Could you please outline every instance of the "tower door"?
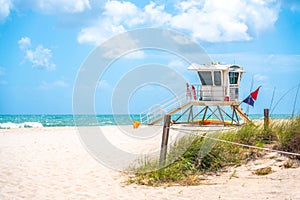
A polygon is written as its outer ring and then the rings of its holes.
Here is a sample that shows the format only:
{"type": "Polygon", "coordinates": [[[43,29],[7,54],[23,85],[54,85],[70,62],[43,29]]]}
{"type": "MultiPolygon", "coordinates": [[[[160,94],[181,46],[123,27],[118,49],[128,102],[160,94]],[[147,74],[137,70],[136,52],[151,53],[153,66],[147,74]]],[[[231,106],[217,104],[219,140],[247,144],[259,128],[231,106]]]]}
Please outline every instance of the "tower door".
{"type": "Polygon", "coordinates": [[[239,87],[230,87],[230,101],[234,101],[238,100],[239,96],[239,87]]]}
{"type": "Polygon", "coordinates": [[[238,72],[229,72],[229,89],[230,101],[237,101],[239,97],[239,89],[240,77],[240,73],[238,72]]]}

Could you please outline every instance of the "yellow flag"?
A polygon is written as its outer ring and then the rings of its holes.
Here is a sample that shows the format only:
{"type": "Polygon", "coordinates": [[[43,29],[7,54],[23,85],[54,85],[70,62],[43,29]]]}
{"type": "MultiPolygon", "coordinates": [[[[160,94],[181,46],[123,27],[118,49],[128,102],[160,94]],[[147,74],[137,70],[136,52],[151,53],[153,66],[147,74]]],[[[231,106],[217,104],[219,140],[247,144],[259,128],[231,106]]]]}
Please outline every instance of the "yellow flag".
{"type": "Polygon", "coordinates": [[[140,122],[136,121],[133,121],[133,128],[138,128],[140,126],[140,122]]]}

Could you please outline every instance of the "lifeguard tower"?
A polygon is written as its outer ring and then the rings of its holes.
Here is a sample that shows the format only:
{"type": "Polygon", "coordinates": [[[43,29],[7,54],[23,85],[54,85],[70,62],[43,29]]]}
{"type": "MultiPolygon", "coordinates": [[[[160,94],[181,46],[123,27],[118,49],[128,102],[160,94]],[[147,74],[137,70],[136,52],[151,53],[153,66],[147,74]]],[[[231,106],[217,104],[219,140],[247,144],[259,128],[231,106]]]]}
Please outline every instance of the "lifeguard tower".
{"type": "Polygon", "coordinates": [[[188,70],[193,70],[198,74],[201,84],[189,85],[187,82],[187,89],[186,94],[182,95],[181,99],[181,103],[178,107],[178,99],[165,103],[164,106],[156,109],[149,110],[141,114],[141,122],[144,124],[155,124],[161,122],[163,118],[163,114],[162,113],[175,116],[175,120],[172,120],[173,123],[184,123],[195,125],[237,125],[250,122],[250,120],[240,107],[241,101],[239,101],[240,83],[243,73],[245,72],[241,66],[234,64],[220,64],[219,62],[213,63],[207,64],[191,64],[188,68],[188,70]]]}
{"type": "Polygon", "coordinates": [[[197,72],[201,82],[201,85],[197,85],[197,92],[199,92],[199,100],[202,101],[238,101],[239,95],[240,82],[242,77],[243,72],[244,72],[242,67],[237,65],[222,65],[218,62],[216,63],[212,63],[209,65],[205,65],[193,64],[188,67],[189,70],[193,70],[197,72]]]}

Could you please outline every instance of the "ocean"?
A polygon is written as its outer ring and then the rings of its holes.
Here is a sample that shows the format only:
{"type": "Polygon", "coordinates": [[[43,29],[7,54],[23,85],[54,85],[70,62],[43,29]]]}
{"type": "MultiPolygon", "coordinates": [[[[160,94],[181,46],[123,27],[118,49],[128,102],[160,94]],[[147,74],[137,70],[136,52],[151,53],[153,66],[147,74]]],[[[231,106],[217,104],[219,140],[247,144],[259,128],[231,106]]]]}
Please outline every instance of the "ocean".
{"type": "MultiPolygon", "coordinates": [[[[75,118],[80,120],[78,120],[77,125],[74,121],[74,115],[0,115],[0,129],[21,128],[26,128],[49,127],[82,126],[101,126],[124,125],[132,125],[134,120],[139,121],[140,119],[140,115],[136,115],[96,115],[96,122],[94,115],[80,115],[75,118]]],[[[271,118],[276,119],[286,119],[291,118],[291,115],[285,114],[275,114],[270,116],[271,118]]],[[[250,114],[249,118],[253,120],[258,119],[263,119],[263,115],[257,114],[250,114]]]]}
{"type": "Polygon", "coordinates": [[[49,127],[82,126],[98,126],[121,125],[128,125],[132,124],[133,120],[139,120],[139,115],[96,115],[96,122],[94,115],[80,115],[76,117],[78,123],[75,123],[73,115],[0,115],[0,129],[19,128],[30,128],[45,127],[49,127]]]}

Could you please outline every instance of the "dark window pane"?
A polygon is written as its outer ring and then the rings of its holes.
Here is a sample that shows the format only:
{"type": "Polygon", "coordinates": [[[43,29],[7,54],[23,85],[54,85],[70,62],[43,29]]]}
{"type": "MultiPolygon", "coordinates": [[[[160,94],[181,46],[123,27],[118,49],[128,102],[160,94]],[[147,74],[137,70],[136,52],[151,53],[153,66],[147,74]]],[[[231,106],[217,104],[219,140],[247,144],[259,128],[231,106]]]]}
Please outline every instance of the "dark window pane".
{"type": "Polygon", "coordinates": [[[215,71],[214,74],[214,80],[215,86],[221,86],[221,72],[219,71],[215,71]]]}
{"type": "Polygon", "coordinates": [[[213,85],[212,81],[212,77],[211,72],[198,72],[202,85],[213,85]]]}
{"type": "Polygon", "coordinates": [[[229,78],[230,84],[237,84],[238,82],[238,77],[239,73],[237,72],[229,72],[229,78]]]}

